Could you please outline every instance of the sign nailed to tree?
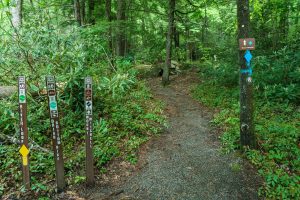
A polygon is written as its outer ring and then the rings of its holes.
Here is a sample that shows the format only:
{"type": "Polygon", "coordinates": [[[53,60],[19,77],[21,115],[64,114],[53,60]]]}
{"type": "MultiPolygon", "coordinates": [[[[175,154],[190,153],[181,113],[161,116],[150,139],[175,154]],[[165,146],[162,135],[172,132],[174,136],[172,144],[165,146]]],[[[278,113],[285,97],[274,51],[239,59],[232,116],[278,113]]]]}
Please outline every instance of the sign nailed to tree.
{"type": "Polygon", "coordinates": [[[253,38],[246,38],[244,39],[239,39],[239,46],[240,50],[255,50],[255,39],[253,38]]]}

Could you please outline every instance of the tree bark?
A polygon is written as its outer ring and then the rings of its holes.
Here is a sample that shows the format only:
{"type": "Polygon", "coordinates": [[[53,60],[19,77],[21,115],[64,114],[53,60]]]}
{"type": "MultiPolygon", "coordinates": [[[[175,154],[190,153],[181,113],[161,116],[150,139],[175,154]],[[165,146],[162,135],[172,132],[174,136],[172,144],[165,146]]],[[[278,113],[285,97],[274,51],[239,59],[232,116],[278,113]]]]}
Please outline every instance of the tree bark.
{"type": "Polygon", "coordinates": [[[75,18],[79,26],[83,25],[82,24],[81,12],[80,5],[80,0],[74,0],[74,12],[75,18]]]}
{"type": "Polygon", "coordinates": [[[300,0],[297,5],[296,13],[295,22],[296,26],[298,26],[299,20],[300,6],[300,0]]]}
{"type": "MultiPolygon", "coordinates": [[[[279,27],[280,31],[281,29],[281,38],[280,38],[283,43],[283,41],[287,42],[289,30],[289,17],[291,2],[288,0],[285,1],[284,7],[281,12],[280,14],[279,27]]],[[[282,47],[281,45],[280,47],[282,47]]]]}
{"type": "Polygon", "coordinates": [[[80,10],[81,14],[80,12],[81,22],[82,27],[86,22],[86,17],[85,19],[86,13],[85,9],[86,7],[86,0],[81,0],[80,3],[80,10]]]}
{"type": "Polygon", "coordinates": [[[95,18],[94,14],[95,6],[95,1],[93,0],[88,0],[88,22],[91,24],[95,24],[95,18]]]}
{"type": "Polygon", "coordinates": [[[111,24],[112,20],[111,7],[112,0],[106,0],[105,4],[106,12],[106,16],[109,23],[109,28],[108,32],[109,36],[108,35],[109,39],[108,41],[109,45],[108,43],[110,51],[112,54],[113,52],[113,44],[112,31],[111,24]]]}
{"type": "Polygon", "coordinates": [[[191,61],[191,52],[190,54],[191,49],[190,47],[191,45],[189,40],[190,38],[190,30],[188,26],[185,27],[185,32],[186,48],[186,61],[191,61]]]}
{"type": "MultiPolygon", "coordinates": [[[[254,111],[253,102],[253,89],[252,78],[250,74],[240,73],[240,141],[242,146],[248,146],[252,148],[256,148],[256,140],[254,130],[253,116],[254,111]]],[[[249,4],[249,0],[237,0],[237,7],[238,29],[238,39],[247,38],[249,37],[250,27],[250,17],[249,4]]],[[[239,62],[241,70],[247,70],[246,63],[244,57],[244,51],[239,51],[239,62]]]]}
{"type": "Polygon", "coordinates": [[[11,8],[12,20],[12,24],[14,28],[19,29],[22,24],[22,16],[23,4],[23,0],[15,0],[16,4],[11,8]]]}
{"type": "Polygon", "coordinates": [[[117,55],[123,57],[125,56],[126,40],[125,19],[126,21],[126,0],[118,0],[117,13],[118,26],[117,43],[117,55]]]}
{"type": "Polygon", "coordinates": [[[172,53],[172,38],[174,26],[174,20],[175,8],[176,4],[175,0],[169,0],[169,18],[168,29],[166,45],[166,57],[165,66],[163,72],[162,79],[162,83],[163,85],[167,85],[169,82],[169,77],[171,65],[172,53]]]}
{"type": "Polygon", "coordinates": [[[175,22],[174,24],[173,32],[174,34],[173,33],[174,39],[174,46],[175,48],[179,48],[180,46],[180,34],[178,30],[177,32],[177,28],[175,22]]]}
{"type": "Polygon", "coordinates": [[[207,5],[205,2],[205,14],[202,27],[202,45],[205,46],[205,40],[207,25],[207,5]]]}

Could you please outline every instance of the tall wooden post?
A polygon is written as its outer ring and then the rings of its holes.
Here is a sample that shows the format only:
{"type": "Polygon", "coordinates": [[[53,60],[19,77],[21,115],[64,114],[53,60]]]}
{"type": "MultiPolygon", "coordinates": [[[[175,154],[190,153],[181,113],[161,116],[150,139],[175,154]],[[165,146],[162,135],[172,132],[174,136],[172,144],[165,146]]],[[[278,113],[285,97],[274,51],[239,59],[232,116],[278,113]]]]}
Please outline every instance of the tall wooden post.
{"type": "Polygon", "coordinates": [[[18,79],[18,87],[19,107],[19,119],[20,139],[20,151],[19,151],[22,156],[22,167],[23,181],[24,185],[27,190],[30,190],[30,184],[29,163],[29,158],[28,153],[29,155],[28,138],[27,117],[27,108],[26,87],[26,80],[25,76],[19,76],[18,79]]]}
{"type": "Polygon", "coordinates": [[[66,186],[64,176],[64,168],[63,151],[60,133],[60,126],[59,119],[58,106],[56,92],[56,85],[54,76],[47,76],[46,79],[46,84],[48,96],[49,108],[50,118],[50,122],[52,130],[52,142],[54,154],[56,173],[57,191],[62,192],[66,186]]]}
{"type": "MultiPolygon", "coordinates": [[[[252,71],[250,67],[250,62],[246,61],[246,55],[240,45],[239,58],[239,62],[241,71],[240,76],[240,135],[241,146],[248,146],[252,148],[256,148],[256,141],[254,131],[253,115],[254,111],[253,102],[253,88],[252,79],[251,74],[252,76],[252,71]]],[[[249,0],[237,0],[237,7],[238,29],[238,39],[244,38],[248,38],[250,30],[250,19],[249,0]]],[[[250,53],[249,52],[249,49],[245,48],[248,50],[246,53],[250,53]]],[[[249,44],[245,43],[244,45],[246,46],[249,44]]]]}
{"type": "Polygon", "coordinates": [[[94,185],[95,181],[94,176],[94,164],[92,147],[93,143],[93,120],[92,113],[93,115],[92,108],[92,79],[91,77],[87,77],[86,79],[85,77],[85,103],[86,123],[86,184],[90,186],[94,185]]]}

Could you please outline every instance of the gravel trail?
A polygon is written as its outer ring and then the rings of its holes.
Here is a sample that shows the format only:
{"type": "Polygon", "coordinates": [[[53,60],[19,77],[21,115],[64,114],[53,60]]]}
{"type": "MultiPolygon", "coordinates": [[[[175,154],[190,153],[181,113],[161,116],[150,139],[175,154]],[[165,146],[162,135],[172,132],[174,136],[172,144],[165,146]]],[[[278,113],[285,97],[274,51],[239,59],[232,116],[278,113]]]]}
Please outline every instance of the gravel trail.
{"type": "Polygon", "coordinates": [[[166,131],[159,139],[155,139],[148,147],[148,151],[145,156],[145,163],[142,169],[128,179],[122,187],[122,195],[121,199],[154,199],[191,200],[226,199],[230,200],[241,199],[258,199],[257,192],[259,183],[259,179],[249,164],[245,163],[246,161],[234,155],[223,155],[220,150],[220,145],[214,131],[212,132],[209,121],[212,115],[204,109],[200,104],[190,97],[189,90],[192,82],[197,83],[196,73],[189,73],[174,78],[170,86],[164,88],[160,84],[160,79],[153,79],[151,82],[151,88],[156,97],[162,100],[166,105],[166,110],[168,117],[169,126],[166,131]]]}

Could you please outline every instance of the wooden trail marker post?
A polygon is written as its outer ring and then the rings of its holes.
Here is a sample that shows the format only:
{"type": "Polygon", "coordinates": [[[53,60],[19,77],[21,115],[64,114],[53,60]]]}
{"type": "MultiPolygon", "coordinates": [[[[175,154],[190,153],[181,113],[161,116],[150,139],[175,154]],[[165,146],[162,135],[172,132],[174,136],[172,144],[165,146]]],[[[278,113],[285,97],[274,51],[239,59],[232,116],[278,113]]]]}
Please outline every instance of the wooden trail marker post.
{"type": "Polygon", "coordinates": [[[252,72],[251,63],[252,57],[251,50],[255,49],[255,38],[249,38],[250,26],[250,17],[249,0],[237,0],[237,9],[238,27],[239,47],[240,81],[240,141],[242,146],[248,146],[252,148],[256,148],[256,140],[254,130],[254,112],[253,93],[253,89],[252,72]]]}
{"type": "Polygon", "coordinates": [[[93,115],[92,108],[92,78],[90,77],[86,77],[85,80],[85,104],[86,124],[86,184],[90,186],[94,185],[95,181],[94,176],[94,167],[93,152],[92,148],[93,142],[93,120],[92,113],[93,115]]]}
{"type": "Polygon", "coordinates": [[[24,76],[19,76],[18,79],[18,88],[19,108],[19,119],[20,139],[20,147],[21,147],[19,151],[22,157],[22,167],[23,181],[25,188],[25,189],[30,190],[30,183],[29,162],[29,156],[28,137],[27,116],[27,111],[26,90],[26,77],[24,76]]]}
{"type": "Polygon", "coordinates": [[[59,192],[63,191],[66,185],[65,183],[64,176],[64,168],[63,151],[60,133],[60,126],[59,119],[58,106],[56,92],[56,85],[54,76],[47,76],[46,79],[46,84],[48,97],[49,109],[50,117],[50,121],[52,132],[52,142],[54,154],[56,173],[57,191],[59,192]]]}

